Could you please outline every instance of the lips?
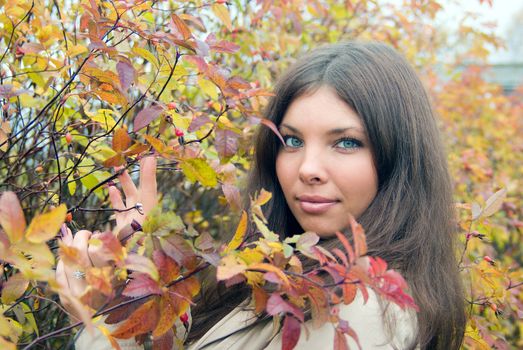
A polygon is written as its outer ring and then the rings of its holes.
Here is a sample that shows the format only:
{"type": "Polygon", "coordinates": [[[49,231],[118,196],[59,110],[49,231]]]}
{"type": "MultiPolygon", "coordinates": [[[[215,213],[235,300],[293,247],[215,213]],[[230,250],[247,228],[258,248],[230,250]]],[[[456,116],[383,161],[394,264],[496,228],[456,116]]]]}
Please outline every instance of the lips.
{"type": "Polygon", "coordinates": [[[327,212],[330,208],[339,203],[339,200],[324,197],[320,196],[307,195],[297,196],[297,198],[300,207],[305,213],[318,215],[327,212]]]}

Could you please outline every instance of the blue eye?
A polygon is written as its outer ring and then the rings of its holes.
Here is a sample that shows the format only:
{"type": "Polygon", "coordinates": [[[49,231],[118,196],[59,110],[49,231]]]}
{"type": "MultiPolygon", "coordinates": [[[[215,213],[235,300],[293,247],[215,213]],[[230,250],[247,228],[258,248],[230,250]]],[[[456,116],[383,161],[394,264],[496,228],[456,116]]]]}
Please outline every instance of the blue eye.
{"type": "Polygon", "coordinates": [[[350,138],[344,138],[339,140],[338,140],[335,145],[335,147],[343,149],[352,149],[357,148],[362,146],[362,144],[360,141],[350,138]]]}
{"type": "Polygon", "coordinates": [[[294,136],[283,136],[285,142],[285,146],[288,147],[293,148],[297,148],[302,147],[303,143],[303,141],[298,138],[294,136]]]}

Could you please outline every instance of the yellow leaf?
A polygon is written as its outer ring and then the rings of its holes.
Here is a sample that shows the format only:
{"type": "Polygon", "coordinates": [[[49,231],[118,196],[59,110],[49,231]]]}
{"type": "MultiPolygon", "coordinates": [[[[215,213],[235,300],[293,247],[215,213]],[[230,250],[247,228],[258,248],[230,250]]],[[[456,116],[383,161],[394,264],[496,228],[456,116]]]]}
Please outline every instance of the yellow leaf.
{"type": "Polygon", "coordinates": [[[133,47],[132,50],[132,52],[148,61],[152,64],[158,68],[160,67],[159,63],[157,59],[152,53],[145,49],[138,47],[133,47]]]}
{"type": "Polygon", "coordinates": [[[198,84],[204,93],[208,95],[212,100],[217,100],[218,98],[218,89],[216,85],[210,81],[204,78],[200,77],[198,80],[198,84]]]}
{"type": "Polygon", "coordinates": [[[61,204],[61,205],[44,214],[40,214],[34,217],[29,226],[25,235],[26,238],[29,242],[38,243],[44,242],[54,237],[64,222],[67,211],[65,204],[61,204]]]}
{"type": "Polygon", "coordinates": [[[184,173],[190,181],[194,182],[196,181],[200,182],[203,186],[212,187],[216,186],[217,182],[217,175],[214,169],[203,159],[195,158],[191,159],[184,159],[181,163],[181,168],[184,173]]]}
{"type": "Polygon", "coordinates": [[[87,47],[86,47],[82,45],[75,45],[71,47],[67,51],[67,55],[72,58],[88,51],[87,47]]]}
{"type": "Polygon", "coordinates": [[[244,240],[245,235],[247,231],[247,226],[248,220],[247,222],[248,217],[246,212],[244,210],[241,217],[240,222],[232,239],[227,246],[225,250],[225,254],[239,247],[244,240]]]}
{"type": "Polygon", "coordinates": [[[229,11],[226,5],[222,4],[214,3],[211,8],[214,13],[223,23],[227,28],[230,31],[232,31],[232,24],[229,11]]]}

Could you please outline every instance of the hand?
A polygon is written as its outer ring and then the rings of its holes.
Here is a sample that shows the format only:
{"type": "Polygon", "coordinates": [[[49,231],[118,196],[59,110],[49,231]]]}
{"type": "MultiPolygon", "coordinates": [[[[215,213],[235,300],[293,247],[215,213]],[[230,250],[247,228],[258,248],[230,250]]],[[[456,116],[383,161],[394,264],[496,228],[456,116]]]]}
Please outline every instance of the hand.
{"type": "MultiPolygon", "coordinates": [[[[101,234],[83,230],[79,231],[73,236],[70,230],[66,229],[61,240],[66,246],[76,248],[77,254],[73,262],[60,260],[57,265],[56,278],[61,288],[59,293],[62,304],[72,315],[79,317],[78,302],[73,298],[79,298],[86,293],[88,286],[85,276],[85,272],[92,267],[100,267],[109,266],[111,262],[107,260],[107,255],[103,253],[103,248],[96,245],[88,245],[91,238],[95,239],[101,234]]],[[[125,203],[119,190],[114,186],[109,186],[109,196],[112,207],[121,211],[115,212],[116,226],[113,230],[113,234],[118,234],[122,228],[130,224],[135,220],[142,225],[146,214],[156,206],[158,202],[156,175],[156,157],[145,157],[140,160],[140,174],[139,187],[137,188],[126,170],[119,177],[125,197],[125,203]],[[142,207],[142,213],[135,209],[129,210],[125,209],[135,207],[138,202],[142,207]]],[[[106,299],[103,294],[92,289],[88,303],[91,308],[97,309],[103,305],[106,299]]]]}
{"type": "Polygon", "coordinates": [[[156,176],[156,158],[152,156],[140,159],[140,172],[139,187],[137,188],[126,169],[119,177],[120,182],[125,196],[125,203],[119,190],[114,186],[109,186],[109,196],[112,207],[121,211],[115,212],[116,226],[113,231],[117,234],[125,226],[131,224],[134,220],[141,224],[143,223],[146,214],[150,212],[158,203],[157,185],[156,176]],[[137,205],[141,203],[143,214],[136,209],[126,210],[137,205]]]}

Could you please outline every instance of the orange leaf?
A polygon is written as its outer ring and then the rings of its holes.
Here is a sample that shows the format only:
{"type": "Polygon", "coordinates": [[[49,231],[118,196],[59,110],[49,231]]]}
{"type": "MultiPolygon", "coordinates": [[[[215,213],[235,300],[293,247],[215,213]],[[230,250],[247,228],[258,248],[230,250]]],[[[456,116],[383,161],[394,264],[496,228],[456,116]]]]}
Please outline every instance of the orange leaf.
{"type": "Polygon", "coordinates": [[[238,248],[243,242],[247,231],[248,218],[247,213],[243,210],[241,218],[233,238],[232,239],[227,246],[224,252],[225,253],[227,253],[238,248]]]}
{"type": "Polygon", "coordinates": [[[255,314],[259,314],[264,311],[267,303],[268,297],[268,295],[262,288],[255,285],[254,287],[253,285],[253,295],[255,303],[255,314]]]}
{"type": "Polygon", "coordinates": [[[114,337],[122,339],[128,339],[133,337],[150,331],[156,327],[159,317],[159,306],[156,299],[152,299],[142,305],[126,320],[114,331],[110,335],[114,337]]]}
{"type": "Polygon", "coordinates": [[[160,310],[160,314],[159,318],[158,323],[152,334],[154,338],[160,337],[171,329],[172,329],[178,317],[176,312],[176,308],[171,297],[167,294],[168,295],[162,295],[159,305],[160,310]]]}
{"type": "Polygon", "coordinates": [[[261,191],[257,198],[255,200],[255,205],[261,206],[265,204],[272,198],[272,194],[264,189],[261,189],[261,191]]]}
{"type": "Polygon", "coordinates": [[[112,146],[113,150],[119,153],[120,153],[128,149],[132,141],[127,132],[124,128],[117,128],[114,133],[113,138],[112,146]]]}
{"type": "Polygon", "coordinates": [[[350,219],[351,230],[352,232],[354,242],[354,246],[356,257],[364,256],[367,252],[367,246],[364,231],[361,225],[351,216],[350,219]]]}
{"type": "Polygon", "coordinates": [[[174,15],[173,13],[171,18],[177,29],[183,37],[185,41],[186,40],[190,39],[192,36],[191,32],[189,28],[182,19],[175,14],[174,15]]]}
{"type": "Polygon", "coordinates": [[[249,265],[249,270],[261,270],[275,273],[278,277],[286,286],[290,285],[288,278],[283,271],[279,268],[271,264],[265,263],[257,263],[249,265]]]}

